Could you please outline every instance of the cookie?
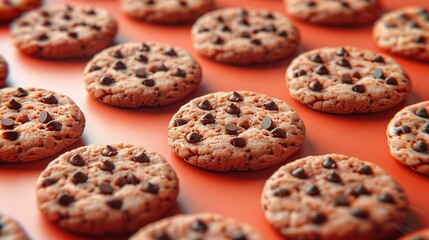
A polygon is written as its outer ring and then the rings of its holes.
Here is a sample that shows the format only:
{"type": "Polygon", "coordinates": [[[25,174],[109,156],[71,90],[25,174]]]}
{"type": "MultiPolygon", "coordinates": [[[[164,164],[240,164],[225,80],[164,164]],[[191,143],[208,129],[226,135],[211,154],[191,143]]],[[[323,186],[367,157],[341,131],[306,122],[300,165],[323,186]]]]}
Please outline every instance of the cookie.
{"type": "Polygon", "coordinates": [[[202,74],[201,68],[198,62],[182,48],[156,42],[148,42],[144,43],[127,43],[114,46],[105,50],[98,54],[88,63],[84,73],[84,79],[87,91],[94,97],[100,101],[107,104],[120,107],[135,107],[160,106],[176,102],[184,98],[197,88],[201,80],[202,74]]]}
{"type": "Polygon", "coordinates": [[[120,143],[107,145],[103,144],[94,144],[78,148],[65,153],[50,163],[38,178],[36,188],[36,198],[38,207],[45,217],[60,227],[74,232],[87,234],[130,233],[136,231],[146,224],[158,219],[174,204],[179,191],[178,180],[175,172],[164,158],[159,154],[138,146],[120,143]]]}
{"type": "Polygon", "coordinates": [[[417,230],[416,232],[412,232],[401,237],[399,240],[429,240],[429,228],[425,228],[427,229],[417,230]]]}
{"type": "Polygon", "coordinates": [[[3,0],[1,1],[0,2],[0,23],[7,23],[19,17],[23,13],[40,6],[42,1],[40,0],[3,0]]]}
{"type": "Polygon", "coordinates": [[[85,119],[82,112],[72,99],[62,94],[45,89],[29,87],[30,88],[4,88],[0,90],[0,115],[1,125],[0,132],[0,162],[28,162],[38,160],[60,153],[62,150],[76,142],[82,134],[85,126],[85,119]]]}
{"type": "Polygon", "coordinates": [[[20,225],[20,224],[13,219],[5,215],[1,214],[0,215],[0,239],[7,240],[28,240],[30,239],[27,235],[23,228],[20,225]]]}
{"type": "Polygon", "coordinates": [[[293,23],[280,13],[261,9],[225,8],[206,13],[193,24],[192,31],[193,45],[197,52],[204,56],[216,61],[231,64],[245,64],[271,62],[285,58],[297,49],[300,39],[298,30],[293,23]]]}
{"type": "Polygon", "coordinates": [[[0,82],[5,80],[7,78],[8,72],[8,65],[5,59],[0,55],[0,82]]]}
{"type": "Polygon", "coordinates": [[[404,165],[415,171],[429,176],[429,101],[424,101],[406,107],[401,110],[392,118],[387,127],[387,138],[391,156],[404,165]]]}
{"type": "Polygon", "coordinates": [[[117,24],[115,19],[105,10],[88,6],[60,5],[53,5],[31,11],[14,21],[11,31],[14,44],[18,49],[24,53],[34,57],[53,59],[75,58],[91,56],[112,44],[117,31],[117,24]]]}
{"type": "Polygon", "coordinates": [[[310,156],[288,163],[277,170],[265,183],[262,195],[262,203],[266,218],[273,227],[286,239],[320,239],[334,239],[341,240],[352,239],[356,240],[385,239],[394,234],[397,226],[405,224],[407,213],[407,201],[406,196],[402,189],[384,170],[372,163],[363,161],[356,158],[338,154],[329,154],[318,156],[310,156]]]}
{"type": "Polygon", "coordinates": [[[315,24],[330,25],[359,25],[372,22],[374,20],[379,16],[381,9],[379,0],[342,0],[338,1],[326,0],[284,0],[286,11],[292,16],[298,19],[315,24]]]}
{"type": "Polygon", "coordinates": [[[305,137],[305,126],[299,115],[286,103],[279,99],[272,98],[265,95],[247,91],[240,91],[236,92],[218,92],[205,95],[194,99],[180,108],[178,112],[174,114],[169,124],[168,141],[171,148],[176,154],[190,164],[205,169],[217,171],[236,171],[257,170],[269,167],[284,161],[290,156],[301,148],[305,137]]]}
{"type": "Polygon", "coordinates": [[[255,231],[252,227],[244,223],[238,221],[232,218],[222,216],[222,215],[210,213],[200,213],[196,214],[181,214],[163,219],[148,225],[140,230],[129,239],[132,240],[160,240],[185,239],[190,240],[207,239],[230,240],[262,240],[261,235],[255,231]]]}
{"type": "Polygon", "coordinates": [[[214,8],[214,0],[120,0],[121,8],[123,12],[130,16],[147,22],[165,24],[179,24],[193,22],[200,16],[214,8]]]}
{"type": "Polygon", "coordinates": [[[287,83],[290,95],[298,101],[305,105],[316,110],[324,112],[342,114],[359,113],[380,112],[391,108],[402,102],[407,96],[411,89],[411,84],[405,71],[391,58],[387,56],[369,51],[352,47],[341,47],[339,48],[320,48],[306,52],[294,59],[287,69],[286,74],[287,83]]]}
{"type": "Polygon", "coordinates": [[[383,15],[376,23],[373,28],[373,36],[375,41],[380,48],[384,49],[400,56],[415,60],[425,61],[429,61],[429,13],[426,8],[416,7],[407,7],[389,12],[383,15]]]}

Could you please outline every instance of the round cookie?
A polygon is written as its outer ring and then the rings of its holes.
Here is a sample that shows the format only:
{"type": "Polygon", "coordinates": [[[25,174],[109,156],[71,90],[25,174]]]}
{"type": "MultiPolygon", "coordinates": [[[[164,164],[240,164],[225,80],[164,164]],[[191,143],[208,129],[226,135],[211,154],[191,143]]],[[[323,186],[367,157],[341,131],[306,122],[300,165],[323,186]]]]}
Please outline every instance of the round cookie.
{"type": "Polygon", "coordinates": [[[200,16],[214,8],[214,0],[120,0],[122,10],[129,16],[148,22],[166,24],[175,24],[188,23],[194,21],[200,16]]]}
{"type": "Polygon", "coordinates": [[[178,112],[174,114],[169,124],[168,137],[169,145],[176,154],[190,164],[205,169],[217,171],[230,171],[235,170],[242,171],[263,169],[277,164],[284,161],[290,156],[301,148],[305,137],[305,126],[298,114],[285,102],[265,95],[247,91],[240,91],[236,92],[218,92],[205,95],[194,99],[180,108],[178,112]]]}
{"type": "Polygon", "coordinates": [[[30,239],[27,235],[23,228],[20,225],[20,224],[13,219],[7,216],[0,213],[0,239],[7,240],[28,240],[30,239]]]}
{"type": "Polygon", "coordinates": [[[398,239],[401,240],[429,240],[429,228],[425,228],[427,229],[418,230],[414,232],[409,233],[405,235],[398,239]]]}
{"type": "Polygon", "coordinates": [[[8,74],[8,65],[5,59],[0,55],[0,82],[5,80],[8,74]]]}
{"type": "Polygon", "coordinates": [[[112,44],[117,31],[117,24],[115,19],[105,10],[88,6],[57,5],[53,5],[31,11],[14,21],[11,29],[13,41],[16,47],[24,53],[35,57],[44,58],[56,59],[75,58],[91,56],[112,44]]]}
{"type": "Polygon", "coordinates": [[[379,16],[381,9],[379,0],[342,0],[338,1],[326,0],[284,0],[286,11],[292,16],[301,20],[315,24],[332,25],[358,25],[371,22],[379,16]]]}
{"type": "Polygon", "coordinates": [[[338,48],[320,48],[306,52],[294,59],[288,67],[286,73],[286,79],[290,95],[303,104],[318,111],[341,114],[379,112],[389,109],[397,105],[406,98],[411,89],[411,84],[405,71],[391,58],[387,56],[369,51],[352,47],[342,47],[338,48]]]}
{"type": "Polygon", "coordinates": [[[393,53],[408,58],[423,61],[429,61],[429,13],[425,8],[417,7],[408,7],[389,12],[383,15],[376,23],[373,28],[373,37],[379,47],[393,53]]]}
{"type": "Polygon", "coordinates": [[[3,0],[1,1],[0,2],[0,23],[7,23],[13,20],[18,17],[25,12],[38,7],[40,6],[42,1],[40,0],[3,0]]]}
{"type": "Polygon", "coordinates": [[[234,219],[217,214],[207,213],[201,213],[197,214],[181,214],[166,218],[150,224],[144,227],[131,237],[130,240],[161,240],[183,239],[190,240],[207,239],[230,240],[262,240],[262,237],[250,226],[234,219]]]}
{"type": "Polygon", "coordinates": [[[87,65],[84,72],[84,79],[87,91],[97,99],[104,103],[115,106],[122,107],[132,107],[161,106],[176,102],[186,97],[199,86],[202,76],[201,68],[198,62],[182,48],[156,42],[147,42],[145,43],[130,43],[120,44],[109,48],[96,55],[87,65]]]}
{"type": "Polygon", "coordinates": [[[138,146],[120,143],[111,145],[95,144],[85,146],[66,152],[50,163],[38,178],[36,188],[36,197],[38,208],[47,218],[62,228],[75,232],[95,235],[113,233],[128,233],[135,232],[143,226],[160,218],[175,202],[179,189],[178,180],[176,174],[166,160],[161,155],[138,146]]]}
{"type": "Polygon", "coordinates": [[[391,156],[401,163],[415,171],[429,176],[429,101],[424,101],[406,107],[401,110],[392,118],[387,127],[387,136],[391,156]]]}
{"type": "Polygon", "coordinates": [[[76,142],[82,134],[85,126],[85,119],[82,112],[72,99],[62,94],[45,89],[29,87],[31,88],[4,88],[0,90],[0,162],[28,162],[42,159],[61,152],[62,150],[76,142]]]}
{"type": "Polygon", "coordinates": [[[395,233],[396,226],[405,224],[407,213],[407,201],[406,196],[402,189],[384,170],[372,163],[363,161],[356,158],[338,154],[329,154],[318,156],[310,156],[288,163],[280,168],[266,181],[262,195],[262,204],[266,218],[275,229],[286,239],[320,239],[334,239],[341,240],[352,239],[356,240],[385,239],[395,233]]]}
{"type": "Polygon", "coordinates": [[[298,30],[293,23],[280,13],[261,9],[225,8],[207,13],[198,19],[192,28],[193,45],[197,52],[213,60],[230,64],[245,64],[271,62],[285,58],[297,49],[300,39],[298,30]]]}

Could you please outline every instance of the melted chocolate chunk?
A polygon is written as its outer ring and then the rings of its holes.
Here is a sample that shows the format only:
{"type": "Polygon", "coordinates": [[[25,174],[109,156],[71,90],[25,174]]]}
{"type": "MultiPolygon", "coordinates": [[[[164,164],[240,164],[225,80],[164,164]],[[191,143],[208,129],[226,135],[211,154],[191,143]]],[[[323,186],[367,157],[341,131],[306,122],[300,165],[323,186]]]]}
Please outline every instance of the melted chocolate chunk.
{"type": "Polygon", "coordinates": [[[263,129],[270,130],[271,130],[276,126],[275,124],[270,117],[266,117],[262,120],[262,124],[261,124],[263,129]]]}
{"type": "Polygon", "coordinates": [[[104,156],[110,157],[111,156],[117,155],[117,151],[111,146],[110,145],[106,145],[106,147],[102,150],[101,154],[104,156]]]}
{"type": "Polygon", "coordinates": [[[316,80],[309,83],[309,88],[313,91],[321,91],[323,89],[323,85],[318,81],[316,80]]]}
{"type": "Polygon", "coordinates": [[[143,191],[149,193],[154,194],[158,194],[159,192],[159,186],[155,185],[157,184],[148,183],[143,187],[143,191]]]}
{"type": "Polygon", "coordinates": [[[312,186],[307,187],[305,191],[307,194],[311,196],[315,196],[320,195],[320,191],[318,187],[314,185],[310,185],[312,186]]]}
{"type": "Polygon", "coordinates": [[[51,121],[52,119],[51,115],[46,111],[42,111],[39,116],[38,120],[43,123],[47,123],[51,121]]]}
{"type": "Polygon", "coordinates": [[[49,95],[43,97],[43,99],[44,103],[49,104],[58,104],[58,100],[53,94],[49,94],[49,95]]]}
{"type": "Polygon", "coordinates": [[[398,85],[398,84],[397,80],[393,77],[389,77],[385,79],[386,84],[391,85],[398,85]]]}
{"type": "Polygon", "coordinates": [[[42,183],[42,187],[46,187],[54,184],[58,182],[58,179],[53,178],[49,177],[45,177],[47,178],[44,178],[42,183]]]}
{"type": "Polygon", "coordinates": [[[140,152],[134,155],[134,161],[141,163],[146,163],[150,162],[150,160],[146,153],[142,152],[140,152]]]}
{"type": "Polygon", "coordinates": [[[230,144],[231,144],[236,147],[240,147],[240,148],[245,146],[246,144],[246,140],[244,138],[236,137],[237,138],[233,138],[230,140],[230,144]]]}
{"type": "Polygon", "coordinates": [[[206,113],[200,118],[200,122],[205,125],[208,124],[214,123],[215,121],[215,120],[212,114],[208,113],[206,113]]]}
{"type": "Polygon", "coordinates": [[[62,128],[62,124],[56,121],[51,121],[47,123],[46,126],[48,130],[53,131],[60,131],[62,128]]]}
{"type": "Polygon", "coordinates": [[[177,118],[173,120],[175,121],[174,122],[175,126],[179,126],[184,125],[188,123],[188,121],[182,118],[177,118]]]}
{"type": "Polygon", "coordinates": [[[100,183],[99,188],[100,193],[103,194],[109,195],[113,193],[114,192],[114,188],[111,185],[111,184],[105,182],[101,182],[103,183],[100,183]]]}
{"type": "Polygon", "coordinates": [[[268,110],[279,110],[278,107],[274,101],[269,101],[265,103],[264,102],[264,107],[268,110]]]}
{"type": "Polygon", "coordinates": [[[115,165],[111,161],[104,159],[99,166],[100,169],[104,171],[113,171],[115,169],[115,165]]]}
{"type": "Polygon", "coordinates": [[[236,135],[238,131],[238,127],[236,125],[232,124],[226,124],[225,127],[225,132],[230,135],[236,135]]]}
{"type": "Polygon", "coordinates": [[[77,154],[73,155],[69,160],[69,164],[70,163],[75,166],[83,166],[85,165],[85,161],[83,159],[79,154],[77,154]]]}
{"type": "Polygon", "coordinates": [[[315,70],[316,73],[320,75],[327,75],[329,74],[329,70],[323,65],[318,65],[315,70]]]}
{"type": "Polygon", "coordinates": [[[227,113],[232,114],[239,116],[241,112],[241,111],[234,103],[230,103],[232,104],[229,104],[226,110],[227,113]]]}
{"type": "Polygon", "coordinates": [[[300,167],[296,169],[291,172],[291,175],[297,178],[303,179],[307,179],[308,177],[303,168],[301,167],[300,167]]]}
{"type": "Polygon", "coordinates": [[[70,195],[66,194],[62,194],[58,200],[58,203],[63,206],[68,206],[75,201],[74,197],[70,195]]]}
{"type": "Polygon", "coordinates": [[[171,75],[174,76],[185,78],[187,74],[186,73],[185,71],[180,68],[176,68],[175,71],[174,69],[171,75]]]}
{"type": "Polygon", "coordinates": [[[206,232],[208,228],[207,224],[203,221],[199,219],[198,219],[193,222],[192,221],[191,228],[192,230],[198,232],[206,232]]]}
{"type": "Polygon", "coordinates": [[[352,87],[352,91],[359,93],[364,93],[365,91],[365,86],[363,85],[361,85],[357,84],[359,85],[355,85],[352,87]]]}
{"type": "Polygon", "coordinates": [[[153,87],[155,85],[155,81],[152,79],[149,78],[147,79],[142,80],[142,84],[149,87],[153,87]]]}
{"type": "Polygon", "coordinates": [[[1,125],[2,129],[13,129],[14,127],[14,121],[8,118],[3,119],[1,121],[1,125]]]}
{"type": "Polygon", "coordinates": [[[114,83],[114,79],[108,76],[102,76],[99,81],[101,85],[112,85],[110,84],[114,83]]]}
{"type": "Polygon", "coordinates": [[[200,102],[198,106],[200,109],[205,110],[213,110],[213,108],[208,100],[203,100],[205,101],[200,102]]]}
{"type": "Polygon", "coordinates": [[[367,165],[363,165],[359,168],[358,172],[361,174],[368,175],[372,175],[373,173],[371,167],[367,165]]]}
{"type": "Polygon", "coordinates": [[[80,171],[78,171],[74,173],[72,177],[72,182],[76,184],[81,183],[82,183],[86,182],[88,178],[87,175],[80,171]]]}
{"type": "Polygon", "coordinates": [[[311,222],[315,224],[319,225],[323,223],[327,220],[327,218],[323,213],[317,212],[315,212],[311,214],[311,222]]]}
{"type": "Polygon", "coordinates": [[[275,190],[273,195],[277,197],[285,197],[290,195],[290,191],[286,189],[282,188],[277,189],[275,190]]]}
{"type": "Polygon", "coordinates": [[[202,140],[202,136],[195,132],[193,132],[189,133],[186,137],[186,141],[190,143],[196,143],[201,141],[202,140]]]}
{"type": "Polygon", "coordinates": [[[278,127],[274,128],[270,133],[274,136],[272,137],[279,138],[285,138],[286,136],[286,132],[282,129],[278,127]]]}
{"type": "Polygon", "coordinates": [[[10,101],[6,103],[6,107],[10,109],[14,109],[17,110],[21,108],[22,107],[21,103],[20,103],[16,100],[15,99],[11,99],[10,101]]]}
{"type": "Polygon", "coordinates": [[[337,183],[341,183],[341,177],[337,174],[335,172],[331,172],[326,178],[329,182],[337,183]]]}
{"type": "Polygon", "coordinates": [[[328,158],[325,158],[324,162],[323,160],[322,166],[327,169],[333,169],[337,167],[337,165],[335,161],[330,157],[326,157],[328,158]]]}
{"type": "Polygon", "coordinates": [[[229,96],[228,100],[234,102],[239,102],[244,100],[242,99],[244,99],[242,95],[241,95],[235,91],[229,96]]]}
{"type": "Polygon", "coordinates": [[[8,140],[13,141],[17,139],[18,139],[19,135],[19,133],[15,131],[9,130],[7,130],[3,132],[3,138],[8,140]]]}

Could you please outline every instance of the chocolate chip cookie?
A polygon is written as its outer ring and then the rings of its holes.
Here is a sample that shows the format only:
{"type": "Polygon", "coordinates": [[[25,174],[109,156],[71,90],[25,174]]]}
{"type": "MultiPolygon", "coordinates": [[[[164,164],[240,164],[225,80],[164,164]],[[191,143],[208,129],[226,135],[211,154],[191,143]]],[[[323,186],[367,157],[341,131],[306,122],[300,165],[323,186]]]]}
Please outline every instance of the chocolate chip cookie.
{"type": "Polygon", "coordinates": [[[379,0],[338,0],[334,1],[330,0],[284,0],[286,11],[291,15],[301,20],[316,24],[331,25],[358,25],[368,23],[376,19],[379,15],[381,9],[379,0]]]}
{"type": "Polygon", "coordinates": [[[22,14],[32,9],[36,8],[40,6],[42,1],[40,0],[1,0],[0,3],[0,23],[7,23],[15,19],[21,15],[22,14]]]}
{"type": "Polygon", "coordinates": [[[412,59],[423,61],[429,61],[429,13],[427,9],[420,7],[407,7],[389,12],[383,15],[376,23],[373,28],[373,36],[378,46],[395,54],[412,59]]]}
{"type": "Polygon", "coordinates": [[[179,24],[192,22],[205,13],[213,9],[214,5],[214,0],[120,0],[122,10],[128,15],[135,18],[148,22],[166,24],[179,24]]]}
{"type": "Polygon", "coordinates": [[[31,88],[4,88],[0,90],[0,118],[1,122],[0,135],[0,162],[27,162],[42,159],[58,153],[78,140],[83,132],[85,125],[85,119],[82,112],[72,99],[62,94],[45,89],[29,87],[31,88]]]}
{"type": "Polygon", "coordinates": [[[51,5],[31,11],[18,19],[14,22],[11,30],[13,41],[16,47],[24,53],[34,57],[56,59],[75,58],[91,56],[112,44],[117,31],[117,25],[116,21],[106,10],[87,6],[63,5],[51,5]]]}
{"type": "Polygon", "coordinates": [[[23,228],[20,225],[20,224],[13,219],[7,216],[0,213],[0,239],[5,240],[28,240],[30,239],[27,235],[23,228]]]}
{"type": "Polygon", "coordinates": [[[94,144],[78,148],[63,154],[49,164],[45,170],[39,176],[36,187],[36,197],[38,207],[45,217],[62,228],[79,233],[89,234],[128,233],[135,232],[143,226],[160,218],[175,202],[179,189],[177,176],[166,160],[159,154],[138,146],[121,143],[117,144],[94,144]]]}
{"type": "Polygon", "coordinates": [[[318,156],[310,156],[288,163],[280,168],[266,181],[262,195],[262,205],[267,219],[274,228],[286,239],[336,239],[340,240],[353,239],[359,240],[374,239],[386,239],[396,232],[394,227],[405,224],[407,213],[407,201],[406,196],[402,189],[384,170],[372,163],[363,161],[356,158],[338,154],[329,154],[318,156]]]}
{"type": "Polygon", "coordinates": [[[293,23],[280,13],[261,9],[227,8],[223,8],[208,13],[199,18],[192,28],[193,46],[200,54],[216,61],[232,64],[245,64],[271,62],[285,58],[297,49],[300,39],[298,30],[293,23]]]}
{"type": "Polygon", "coordinates": [[[243,240],[262,240],[262,237],[250,226],[234,219],[217,214],[207,213],[201,213],[197,214],[181,214],[160,220],[144,227],[131,237],[130,240],[137,240],[182,239],[196,240],[197,239],[208,239],[243,240]]]}
{"type": "Polygon", "coordinates": [[[392,108],[402,102],[407,96],[411,89],[411,84],[405,71],[391,58],[385,55],[353,47],[326,48],[312,50],[304,53],[294,59],[287,69],[286,74],[287,83],[290,95],[303,104],[318,111],[341,114],[378,112],[392,108]]]}
{"type": "Polygon", "coordinates": [[[160,106],[176,102],[187,96],[198,87],[202,77],[201,67],[197,61],[182,48],[156,42],[146,42],[144,43],[127,43],[114,46],[105,50],[98,54],[88,63],[84,73],[84,79],[87,91],[94,97],[104,103],[115,106],[122,107],[135,107],[160,106]]]}
{"type": "Polygon", "coordinates": [[[389,123],[387,127],[387,135],[388,143],[392,157],[413,170],[426,175],[429,175],[429,101],[424,101],[406,107],[396,113],[396,114],[389,123]]]}
{"type": "Polygon", "coordinates": [[[305,129],[304,124],[300,117],[289,105],[282,101],[265,95],[247,91],[239,91],[235,92],[218,92],[199,97],[182,106],[172,118],[169,124],[168,138],[170,146],[174,152],[188,163],[201,168],[216,171],[226,171],[237,170],[242,171],[263,169],[277,164],[284,161],[290,156],[301,148],[305,137],[305,129]]]}
{"type": "Polygon", "coordinates": [[[8,73],[8,65],[6,61],[3,57],[3,56],[0,55],[0,82],[4,81],[7,77],[8,73]]]}

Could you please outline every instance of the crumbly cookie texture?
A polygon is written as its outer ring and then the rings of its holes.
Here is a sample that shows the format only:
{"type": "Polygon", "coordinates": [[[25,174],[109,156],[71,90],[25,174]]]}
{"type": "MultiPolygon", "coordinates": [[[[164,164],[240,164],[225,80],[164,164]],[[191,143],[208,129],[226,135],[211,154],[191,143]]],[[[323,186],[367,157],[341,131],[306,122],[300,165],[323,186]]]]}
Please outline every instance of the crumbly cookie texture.
{"type": "Polygon", "coordinates": [[[7,78],[8,72],[8,65],[6,61],[3,56],[0,55],[0,82],[5,80],[7,78]]]}
{"type": "Polygon", "coordinates": [[[4,88],[0,90],[0,118],[1,122],[0,135],[0,162],[28,162],[42,159],[58,153],[78,140],[82,134],[85,126],[85,119],[82,112],[72,99],[62,94],[45,89],[29,87],[31,88],[4,88]]]}
{"type": "Polygon", "coordinates": [[[284,161],[290,156],[301,148],[305,137],[305,125],[299,116],[289,105],[282,101],[265,95],[247,91],[238,91],[236,92],[218,92],[199,97],[182,106],[172,118],[169,124],[168,137],[169,144],[173,151],[188,163],[201,168],[217,171],[230,171],[235,170],[242,171],[263,169],[277,164],[284,161]]]}
{"type": "Polygon", "coordinates": [[[3,0],[1,1],[0,2],[0,23],[7,23],[17,18],[22,14],[28,11],[38,7],[41,5],[42,1],[40,0],[3,0]]]}
{"type": "Polygon", "coordinates": [[[5,240],[28,240],[30,239],[23,228],[22,228],[18,222],[11,218],[7,216],[0,213],[0,239],[5,240]]]}
{"type": "Polygon", "coordinates": [[[98,54],[88,63],[84,73],[84,79],[87,91],[97,99],[104,103],[115,106],[124,107],[134,107],[161,106],[176,102],[187,96],[198,87],[202,77],[202,72],[199,63],[189,54],[184,49],[157,42],[148,42],[144,43],[127,43],[114,46],[105,50],[98,54]]]}
{"type": "Polygon", "coordinates": [[[261,9],[225,8],[207,13],[198,19],[192,28],[193,45],[196,50],[200,54],[216,61],[231,64],[245,64],[271,62],[285,58],[297,49],[300,39],[298,30],[293,23],[280,13],[261,9]]]}
{"type": "Polygon", "coordinates": [[[143,226],[160,218],[175,202],[179,189],[178,180],[174,171],[165,159],[159,154],[138,146],[120,143],[118,144],[94,144],[78,148],[65,153],[50,163],[38,178],[36,186],[36,194],[37,204],[40,210],[48,219],[63,228],[75,232],[88,234],[127,233],[135,232],[143,226]]]}
{"type": "Polygon", "coordinates": [[[112,44],[117,31],[117,24],[115,19],[106,10],[87,6],[63,5],[53,5],[33,10],[16,20],[13,24],[11,29],[13,41],[16,47],[23,52],[31,56],[42,58],[55,59],[60,59],[86,57],[91,56],[112,44]]]}
{"type": "Polygon", "coordinates": [[[339,48],[321,48],[312,50],[304,53],[294,59],[287,69],[286,74],[286,79],[290,95],[303,104],[318,111],[341,114],[359,113],[380,112],[391,108],[402,102],[407,96],[411,89],[411,85],[408,76],[401,66],[396,63],[393,59],[385,55],[353,47],[341,47],[339,48]]]}
{"type": "Polygon", "coordinates": [[[429,176],[429,101],[424,101],[406,107],[401,110],[392,118],[387,127],[387,136],[391,156],[401,163],[415,171],[429,176]]]}
{"type": "Polygon", "coordinates": [[[426,8],[418,7],[407,7],[386,13],[377,21],[373,28],[373,36],[375,41],[380,48],[387,50],[395,54],[411,59],[423,61],[429,61],[429,13],[426,8]]]}
{"type": "Polygon", "coordinates": [[[284,0],[284,4],[287,12],[292,16],[301,20],[316,24],[331,25],[358,25],[371,22],[379,16],[381,9],[379,0],[343,0],[339,1],[323,0],[284,0]]]}
{"type": "Polygon", "coordinates": [[[429,228],[425,228],[427,229],[417,230],[416,232],[412,232],[405,235],[398,239],[401,240],[429,240],[429,228]]]}
{"type": "Polygon", "coordinates": [[[214,8],[214,0],[120,0],[122,10],[128,15],[135,18],[148,22],[164,24],[180,24],[192,22],[196,20],[200,16],[214,8]]]}
{"type": "Polygon", "coordinates": [[[130,240],[151,240],[168,239],[187,240],[208,239],[231,240],[262,240],[261,235],[255,231],[252,227],[244,223],[238,221],[232,218],[222,216],[222,215],[210,213],[200,213],[198,214],[181,214],[160,220],[144,227],[131,237],[130,240]]]}
{"type": "Polygon", "coordinates": [[[352,239],[362,240],[373,239],[385,239],[395,233],[396,226],[405,224],[407,213],[407,201],[406,196],[402,189],[384,170],[372,163],[363,161],[356,158],[338,154],[329,154],[318,156],[310,156],[288,163],[280,168],[266,181],[262,195],[262,205],[267,219],[274,228],[286,239],[337,239],[341,240],[352,239]]]}

